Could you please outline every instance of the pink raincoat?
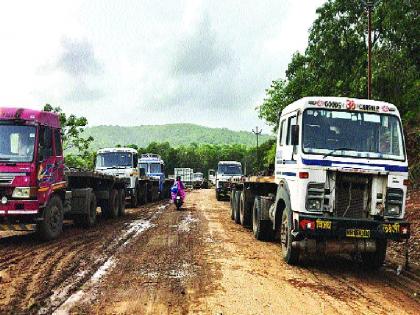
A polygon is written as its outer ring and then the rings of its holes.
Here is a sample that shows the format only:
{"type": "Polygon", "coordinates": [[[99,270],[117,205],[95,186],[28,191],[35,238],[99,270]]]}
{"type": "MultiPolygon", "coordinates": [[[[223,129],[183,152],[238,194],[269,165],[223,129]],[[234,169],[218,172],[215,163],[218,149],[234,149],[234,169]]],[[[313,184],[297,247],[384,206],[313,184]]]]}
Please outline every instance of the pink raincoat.
{"type": "Polygon", "coordinates": [[[182,182],[180,181],[176,181],[178,191],[177,193],[171,192],[172,201],[174,201],[175,202],[177,194],[178,196],[179,194],[183,202],[185,199],[185,188],[182,182]]]}

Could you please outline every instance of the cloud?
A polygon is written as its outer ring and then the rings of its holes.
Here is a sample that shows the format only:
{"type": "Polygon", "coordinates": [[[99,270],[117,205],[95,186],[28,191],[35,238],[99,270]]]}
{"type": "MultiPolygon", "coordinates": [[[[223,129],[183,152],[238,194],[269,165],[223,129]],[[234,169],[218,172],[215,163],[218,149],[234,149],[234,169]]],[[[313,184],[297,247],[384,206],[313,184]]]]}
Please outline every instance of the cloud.
{"type": "Polygon", "coordinates": [[[82,81],[77,81],[65,97],[66,102],[67,101],[77,102],[90,101],[95,101],[100,99],[104,97],[104,92],[100,89],[94,88],[90,88],[85,82],[81,80],[82,81]]]}
{"type": "Polygon", "coordinates": [[[70,76],[80,78],[89,75],[97,75],[103,71],[101,64],[96,60],[92,44],[85,40],[74,40],[67,38],[63,38],[61,43],[63,51],[59,58],[57,62],[57,68],[62,70],[70,76]]]}
{"type": "Polygon", "coordinates": [[[173,71],[175,74],[188,75],[204,74],[212,72],[221,67],[228,65],[231,60],[231,55],[229,50],[218,38],[216,32],[212,29],[209,16],[205,14],[194,32],[187,38],[180,41],[178,50],[175,56],[173,66],[173,71]]]}

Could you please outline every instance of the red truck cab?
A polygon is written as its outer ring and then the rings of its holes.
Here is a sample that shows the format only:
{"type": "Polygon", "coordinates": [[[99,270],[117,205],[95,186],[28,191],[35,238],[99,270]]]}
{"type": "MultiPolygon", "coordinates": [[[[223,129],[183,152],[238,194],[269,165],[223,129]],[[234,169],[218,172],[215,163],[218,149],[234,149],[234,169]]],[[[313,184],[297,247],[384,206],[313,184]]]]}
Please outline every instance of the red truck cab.
{"type": "Polygon", "coordinates": [[[38,230],[48,238],[57,228],[61,233],[63,210],[62,210],[66,184],[64,173],[64,161],[61,136],[61,130],[59,117],[56,113],[17,108],[0,108],[0,230],[15,229],[17,226],[24,230],[33,228],[28,224],[36,224],[38,230]]]}

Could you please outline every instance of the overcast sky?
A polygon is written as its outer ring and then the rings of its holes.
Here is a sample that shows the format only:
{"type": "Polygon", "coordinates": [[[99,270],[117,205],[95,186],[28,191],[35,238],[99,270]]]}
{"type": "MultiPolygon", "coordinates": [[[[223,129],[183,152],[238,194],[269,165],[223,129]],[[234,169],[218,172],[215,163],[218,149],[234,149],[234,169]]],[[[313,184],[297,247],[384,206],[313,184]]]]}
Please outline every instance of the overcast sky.
{"type": "Polygon", "coordinates": [[[267,88],[273,79],[282,78],[293,53],[304,50],[307,44],[308,30],[316,16],[315,11],[325,0],[197,1],[131,0],[41,1],[0,1],[0,48],[0,106],[19,106],[39,108],[46,103],[64,108],[64,112],[87,116],[90,125],[110,124],[126,126],[186,122],[215,127],[225,127],[237,130],[249,130],[258,125],[268,132],[268,128],[258,119],[255,107],[262,102],[267,88]]]}

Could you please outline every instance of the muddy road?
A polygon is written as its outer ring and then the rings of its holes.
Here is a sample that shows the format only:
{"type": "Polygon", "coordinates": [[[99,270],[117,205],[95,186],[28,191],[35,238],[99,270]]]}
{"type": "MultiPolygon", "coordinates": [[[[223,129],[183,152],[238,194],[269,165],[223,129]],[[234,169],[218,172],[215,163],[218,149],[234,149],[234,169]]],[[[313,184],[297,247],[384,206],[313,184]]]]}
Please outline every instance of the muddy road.
{"type": "Polygon", "coordinates": [[[344,257],[305,259],[300,267],[289,266],[281,260],[279,243],[257,242],[249,231],[229,220],[229,202],[216,202],[213,189],[190,192],[185,207],[180,211],[176,211],[173,206],[163,202],[129,210],[129,215],[123,219],[110,221],[101,221],[97,227],[88,230],[78,229],[68,224],[60,240],[48,243],[40,243],[31,235],[2,234],[0,241],[0,313],[67,314],[307,314],[333,313],[350,314],[417,314],[420,307],[420,277],[418,273],[403,271],[399,276],[395,272],[396,266],[390,262],[378,272],[370,273],[362,270],[357,263],[344,257]]]}

